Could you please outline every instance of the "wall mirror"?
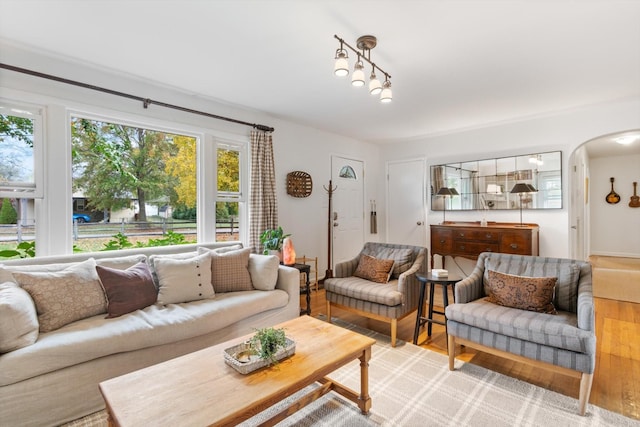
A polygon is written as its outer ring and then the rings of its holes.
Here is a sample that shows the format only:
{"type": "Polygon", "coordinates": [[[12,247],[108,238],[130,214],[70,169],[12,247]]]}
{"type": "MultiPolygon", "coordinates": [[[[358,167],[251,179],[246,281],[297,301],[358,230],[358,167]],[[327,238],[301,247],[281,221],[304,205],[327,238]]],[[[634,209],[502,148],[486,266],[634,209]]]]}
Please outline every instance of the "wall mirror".
{"type": "Polygon", "coordinates": [[[430,169],[430,187],[431,209],[435,211],[444,210],[492,210],[520,209],[522,203],[522,209],[562,209],[562,152],[556,151],[507,157],[434,165],[430,169]],[[516,183],[524,183],[532,185],[538,191],[521,195],[510,193],[516,183]],[[441,196],[437,192],[444,187],[455,189],[459,195],[441,196]]]}

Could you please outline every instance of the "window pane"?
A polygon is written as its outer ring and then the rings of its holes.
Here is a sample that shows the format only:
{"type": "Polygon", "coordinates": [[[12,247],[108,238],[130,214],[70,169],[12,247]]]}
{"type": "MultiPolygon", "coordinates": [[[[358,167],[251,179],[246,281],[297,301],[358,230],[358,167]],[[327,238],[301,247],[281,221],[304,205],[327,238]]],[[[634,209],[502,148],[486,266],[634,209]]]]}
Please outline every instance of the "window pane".
{"type": "Polygon", "coordinates": [[[24,115],[0,114],[0,191],[6,192],[33,192],[36,186],[34,171],[35,167],[34,152],[34,119],[28,117],[28,113],[26,111],[24,115]]]}
{"type": "Polygon", "coordinates": [[[190,136],[178,135],[150,129],[75,117],[71,121],[72,132],[74,232],[77,247],[83,250],[100,250],[107,246],[118,250],[130,245],[137,246],[153,245],[157,246],[196,241],[196,139],[190,136]]]}
{"type": "Polygon", "coordinates": [[[218,148],[217,153],[217,163],[218,167],[217,186],[218,192],[227,193],[235,193],[239,194],[240,190],[240,155],[239,151],[226,148],[218,148]]]}
{"type": "Polygon", "coordinates": [[[239,241],[239,216],[238,212],[239,206],[239,202],[216,202],[216,241],[239,241]]]}

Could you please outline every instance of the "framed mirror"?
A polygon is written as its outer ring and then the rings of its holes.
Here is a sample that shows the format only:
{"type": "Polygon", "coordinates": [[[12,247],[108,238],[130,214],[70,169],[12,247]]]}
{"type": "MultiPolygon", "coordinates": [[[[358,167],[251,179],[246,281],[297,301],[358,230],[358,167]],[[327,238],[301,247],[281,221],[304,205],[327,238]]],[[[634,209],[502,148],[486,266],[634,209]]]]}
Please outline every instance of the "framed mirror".
{"type": "Polygon", "coordinates": [[[430,166],[430,184],[431,210],[436,211],[444,210],[446,202],[446,210],[500,210],[519,209],[522,203],[522,209],[561,209],[563,201],[562,170],[562,151],[554,151],[523,155],[435,165],[430,166]],[[533,187],[531,192],[520,194],[510,193],[517,183],[523,183],[533,187]],[[454,189],[459,194],[445,197],[437,194],[443,187],[454,189]]]}

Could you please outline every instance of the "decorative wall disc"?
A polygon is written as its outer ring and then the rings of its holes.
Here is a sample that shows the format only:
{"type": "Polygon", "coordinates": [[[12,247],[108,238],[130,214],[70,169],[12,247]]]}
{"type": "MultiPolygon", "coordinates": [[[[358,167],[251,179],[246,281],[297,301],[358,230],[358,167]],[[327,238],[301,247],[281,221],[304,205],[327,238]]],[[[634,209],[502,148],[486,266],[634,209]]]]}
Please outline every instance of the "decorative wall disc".
{"type": "Polygon", "coordinates": [[[302,171],[294,171],[287,174],[287,194],[298,198],[302,198],[310,196],[312,192],[312,180],[311,176],[307,173],[302,171]]]}

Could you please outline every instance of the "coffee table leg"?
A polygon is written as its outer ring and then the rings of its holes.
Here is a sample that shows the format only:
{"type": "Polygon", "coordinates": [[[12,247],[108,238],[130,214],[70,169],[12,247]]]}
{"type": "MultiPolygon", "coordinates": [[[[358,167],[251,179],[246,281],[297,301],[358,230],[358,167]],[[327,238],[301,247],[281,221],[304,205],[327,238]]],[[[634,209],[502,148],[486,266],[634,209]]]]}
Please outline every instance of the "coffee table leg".
{"type": "Polygon", "coordinates": [[[360,394],[359,399],[357,403],[363,414],[367,414],[371,406],[371,399],[368,392],[369,380],[368,371],[369,361],[371,357],[371,347],[367,347],[363,352],[361,356],[359,357],[361,370],[361,379],[360,394]]]}

